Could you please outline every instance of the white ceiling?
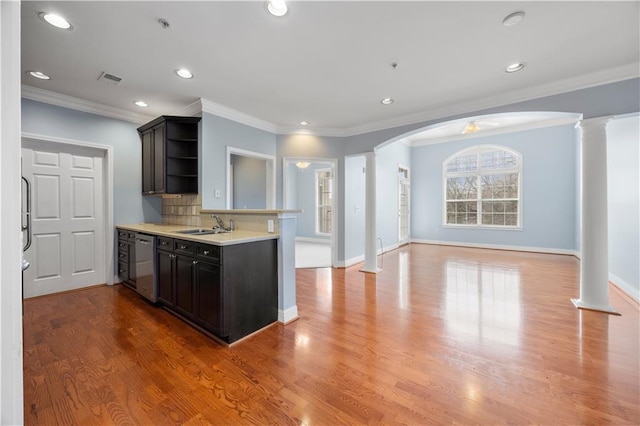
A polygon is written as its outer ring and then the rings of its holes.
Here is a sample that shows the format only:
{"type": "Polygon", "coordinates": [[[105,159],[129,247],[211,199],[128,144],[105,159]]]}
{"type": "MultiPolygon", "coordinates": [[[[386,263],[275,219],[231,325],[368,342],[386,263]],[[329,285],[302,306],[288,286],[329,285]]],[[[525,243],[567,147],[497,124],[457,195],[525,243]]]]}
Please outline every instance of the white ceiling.
{"type": "Polygon", "coordinates": [[[156,1],[100,2],[88,1],[54,2],[22,2],[22,72],[24,85],[151,116],[174,113],[202,97],[217,108],[249,115],[283,133],[296,130],[303,119],[311,123],[308,130],[323,134],[345,135],[416,122],[638,76],[640,72],[640,2],[484,2],[307,1],[289,2],[290,11],[284,19],[267,15],[263,2],[243,1],[228,2],[214,1],[186,2],[156,1]],[[63,14],[74,26],[74,31],[55,29],[38,18],[39,11],[63,14]],[[512,27],[502,26],[502,18],[518,9],[527,13],[522,23],[512,27]],[[103,70],[124,79],[117,87],[97,80],[103,70]],[[517,61],[526,61],[526,69],[514,74],[504,73],[504,66],[517,61]],[[192,70],[196,78],[183,81],[172,72],[181,66],[192,70]],[[41,81],[25,74],[29,70],[39,70],[53,77],[50,81],[41,81]],[[142,111],[131,102],[144,99],[150,106],[142,111]],[[386,107],[379,102],[384,97],[394,98],[395,103],[386,107]],[[161,28],[158,18],[169,20],[170,29],[161,28]]]}

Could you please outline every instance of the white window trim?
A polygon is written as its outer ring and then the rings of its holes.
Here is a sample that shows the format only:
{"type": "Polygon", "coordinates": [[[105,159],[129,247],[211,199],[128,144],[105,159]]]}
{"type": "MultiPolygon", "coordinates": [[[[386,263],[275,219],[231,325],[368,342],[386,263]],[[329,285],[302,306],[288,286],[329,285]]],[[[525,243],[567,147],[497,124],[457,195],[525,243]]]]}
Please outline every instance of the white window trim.
{"type": "MultiPolygon", "coordinates": [[[[476,145],[456,151],[442,162],[442,194],[441,198],[442,206],[442,227],[454,229],[478,229],[508,231],[521,231],[524,229],[523,222],[523,195],[522,191],[523,173],[523,164],[524,160],[521,153],[511,148],[500,145],[487,144],[483,145],[476,145]],[[468,176],[469,172],[457,172],[447,173],[446,167],[449,162],[456,157],[462,155],[467,152],[476,152],[477,154],[484,151],[491,151],[494,150],[503,150],[511,153],[517,156],[519,160],[517,168],[513,168],[512,171],[517,171],[519,175],[518,184],[518,208],[517,219],[518,225],[514,226],[500,225],[486,225],[479,223],[474,225],[470,224],[451,224],[447,223],[447,201],[446,197],[447,191],[447,177],[459,175],[460,176],[468,176]]],[[[492,174],[502,173],[502,170],[489,170],[487,171],[478,171],[474,173],[477,176],[492,174]]],[[[481,198],[476,199],[476,201],[480,200],[477,213],[478,220],[481,221],[482,213],[481,198]]],[[[481,197],[481,188],[478,188],[479,197],[481,197]]]]}
{"type": "MultiPolygon", "coordinates": [[[[321,206],[318,205],[319,196],[318,191],[318,176],[320,173],[324,173],[328,172],[331,180],[333,177],[331,173],[331,168],[319,168],[314,170],[314,180],[315,194],[314,205],[315,215],[315,234],[319,236],[330,236],[332,233],[320,232],[319,229],[319,210],[321,206]]],[[[331,221],[331,228],[333,229],[334,224],[333,221],[333,212],[332,210],[331,221]]],[[[330,186],[332,192],[330,193],[333,199],[333,185],[330,186]]],[[[331,203],[327,206],[333,210],[333,203],[331,203]]]]}

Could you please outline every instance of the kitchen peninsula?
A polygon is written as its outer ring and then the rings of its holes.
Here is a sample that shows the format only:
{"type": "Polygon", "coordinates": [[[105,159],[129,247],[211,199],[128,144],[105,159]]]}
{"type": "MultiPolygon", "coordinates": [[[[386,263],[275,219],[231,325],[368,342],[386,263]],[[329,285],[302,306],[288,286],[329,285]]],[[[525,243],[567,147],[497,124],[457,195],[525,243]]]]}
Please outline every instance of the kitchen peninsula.
{"type": "MultiPolygon", "coordinates": [[[[277,321],[284,323],[297,319],[297,309],[295,298],[295,212],[278,210],[224,210],[208,211],[202,210],[202,227],[186,225],[145,223],[130,225],[118,225],[119,249],[129,247],[131,233],[155,236],[157,241],[155,252],[155,273],[157,289],[157,298],[152,300],[197,328],[225,343],[230,344],[277,321]],[[222,217],[226,224],[232,218],[238,227],[231,232],[192,234],[195,228],[210,232],[213,225],[212,213],[222,217]],[[120,235],[124,235],[126,239],[121,242],[120,235]]],[[[129,268],[118,267],[121,281],[135,288],[135,281],[128,282],[121,272],[129,268]]],[[[119,250],[117,258],[122,265],[123,257],[119,250]]]]}

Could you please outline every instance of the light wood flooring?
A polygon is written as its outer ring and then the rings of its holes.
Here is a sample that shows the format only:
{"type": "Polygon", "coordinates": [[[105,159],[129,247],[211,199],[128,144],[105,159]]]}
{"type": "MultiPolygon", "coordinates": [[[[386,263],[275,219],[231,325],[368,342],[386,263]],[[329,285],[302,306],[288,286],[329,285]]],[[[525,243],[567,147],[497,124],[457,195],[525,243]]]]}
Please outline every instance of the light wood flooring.
{"type": "Polygon", "coordinates": [[[124,286],[100,287],[28,300],[24,304],[24,387],[26,424],[66,425],[117,424],[161,425],[168,424],[271,424],[283,425],[400,424],[640,424],[639,308],[616,291],[611,291],[611,303],[623,316],[615,316],[575,309],[569,299],[578,296],[579,260],[565,256],[420,245],[410,245],[386,254],[382,273],[375,275],[359,273],[358,266],[346,269],[302,269],[297,271],[299,320],[285,326],[278,324],[230,348],[217,344],[163,310],[152,306],[124,286]]]}

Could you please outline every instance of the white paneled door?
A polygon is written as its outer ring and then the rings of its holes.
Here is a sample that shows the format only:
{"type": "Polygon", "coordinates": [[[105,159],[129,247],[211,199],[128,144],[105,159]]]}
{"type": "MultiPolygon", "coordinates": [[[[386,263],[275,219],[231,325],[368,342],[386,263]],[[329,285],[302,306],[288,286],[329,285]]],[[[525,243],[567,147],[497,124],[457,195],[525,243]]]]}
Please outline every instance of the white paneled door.
{"type": "Polygon", "coordinates": [[[23,256],[32,264],[23,274],[24,298],[80,288],[105,283],[105,255],[104,186],[103,177],[104,157],[102,151],[73,145],[51,144],[30,141],[23,142],[22,157],[22,173],[31,183],[31,194],[32,200],[31,219],[32,245],[23,256]]]}

